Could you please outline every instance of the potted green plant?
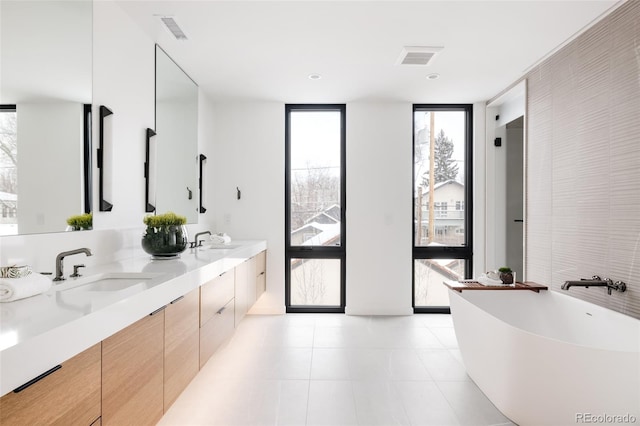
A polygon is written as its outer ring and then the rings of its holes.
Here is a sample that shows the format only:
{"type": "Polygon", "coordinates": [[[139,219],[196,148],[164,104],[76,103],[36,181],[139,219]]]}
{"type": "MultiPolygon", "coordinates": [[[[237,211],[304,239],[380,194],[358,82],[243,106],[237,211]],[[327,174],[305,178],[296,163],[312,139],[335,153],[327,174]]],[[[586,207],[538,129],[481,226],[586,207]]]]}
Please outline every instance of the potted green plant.
{"type": "Polygon", "coordinates": [[[515,277],[515,274],[510,267],[502,267],[498,269],[498,270],[500,274],[500,278],[504,285],[505,284],[514,284],[515,280],[514,275],[515,277]]]}
{"type": "Polygon", "coordinates": [[[146,216],[143,221],[146,226],[141,242],[143,250],[149,254],[155,259],[167,259],[179,257],[182,252],[187,248],[188,242],[188,237],[185,225],[187,221],[186,217],[178,215],[172,212],[168,212],[163,214],[146,216]]]}
{"type": "Polygon", "coordinates": [[[75,215],[71,216],[67,219],[68,229],[73,231],[82,230],[92,230],[92,213],[84,213],[86,214],[75,215]]]}

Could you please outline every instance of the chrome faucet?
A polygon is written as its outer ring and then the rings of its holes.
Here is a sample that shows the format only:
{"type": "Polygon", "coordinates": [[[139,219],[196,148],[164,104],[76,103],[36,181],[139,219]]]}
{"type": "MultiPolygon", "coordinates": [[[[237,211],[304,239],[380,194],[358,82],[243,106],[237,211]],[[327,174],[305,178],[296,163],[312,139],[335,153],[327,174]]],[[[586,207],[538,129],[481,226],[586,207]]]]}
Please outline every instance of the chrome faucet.
{"type": "Polygon", "coordinates": [[[609,278],[602,279],[599,275],[595,275],[590,279],[582,279],[578,281],[566,281],[561,287],[561,289],[566,290],[573,286],[578,286],[588,288],[592,286],[597,287],[606,287],[609,295],[611,295],[613,290],[617,291],[622,292],[626,291],[626,284],[620,280],[615,282],[609,278]]]}
{"type": "Polygon", "coordinates": [[[209,231],[204,231],[195,234],[194,241],[190,243],[190,248],[198,247],[202,245],[202,240],[199,241],[198,238],[199,236],[207,234],[211,236],[211,232],[209,231]]]}
{"type": "Polygon", "coordinates": [[[56,257],[56,274],[54,279],[53,277],[53,281],[61,281],[65,280],[63,269],[64,265],[63,262],[65,257],[72,255],[84,253],[87,256],[92,256],[91,250],[87,248],[82,248],[59,253],[56,257]]]}

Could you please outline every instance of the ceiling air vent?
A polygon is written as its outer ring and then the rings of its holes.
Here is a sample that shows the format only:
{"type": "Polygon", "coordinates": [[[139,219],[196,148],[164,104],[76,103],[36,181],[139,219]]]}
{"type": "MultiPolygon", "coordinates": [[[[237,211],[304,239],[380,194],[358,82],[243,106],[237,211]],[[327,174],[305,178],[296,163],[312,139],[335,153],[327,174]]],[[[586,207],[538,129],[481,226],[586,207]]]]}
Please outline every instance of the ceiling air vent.
{"type": "Polygon", "coordinates": [[[160,19],[177,40],[188,40],[185,34],[176,22],[174,18],[170,16],[160,16],[160,19]]]}
{"type": "Polygon", "coordinates": [[[427,66],[431,61],[444,47],[435,47],[413,46],[404,46],[400,56],[396,62],[396,65],[410,65],[427,66]]]}

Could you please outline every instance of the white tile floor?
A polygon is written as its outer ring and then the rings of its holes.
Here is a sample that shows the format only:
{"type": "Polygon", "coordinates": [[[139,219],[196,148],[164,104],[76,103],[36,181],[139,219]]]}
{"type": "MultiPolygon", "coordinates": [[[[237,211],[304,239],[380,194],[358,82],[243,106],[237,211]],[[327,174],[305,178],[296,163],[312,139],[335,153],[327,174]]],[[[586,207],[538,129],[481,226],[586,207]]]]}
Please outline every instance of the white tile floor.
{"type": "Polygon", "coordinates": [[[164,426],[211,425],[322,425],[436,425],[513,425],[510,421],[497,410],[465,373],[450,316],[446,315],[417,315],[402,317],[361,317],[327,314],[290,314],[281,316],[247,316],[241,323],[231,340],[212,357],[159,423],[164,426]]]}

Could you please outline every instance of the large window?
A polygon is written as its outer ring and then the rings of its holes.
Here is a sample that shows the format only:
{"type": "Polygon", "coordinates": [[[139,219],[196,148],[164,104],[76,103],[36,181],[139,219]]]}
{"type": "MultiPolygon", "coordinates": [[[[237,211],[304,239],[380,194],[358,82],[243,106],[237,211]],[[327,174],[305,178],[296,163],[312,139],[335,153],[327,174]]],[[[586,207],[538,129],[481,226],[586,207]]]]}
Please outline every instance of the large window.
{"type": "Polygon", "coordinates": [[[414,222],[413,255],[414,265],[413,296],[415,312],[449,312],[448,292],[442,282],[446,280],[456,280],[469,277],[471,273],[472,250],[471,229],[472,208],[471,125],[472,105],[414,105],[414,162],[413,166],[414,186],[414,222]]]}
{"type": "Polygon", "coordinates": [[[286,129],[286,207],[286,312],[344,312],[345,302],[345,240],[344,236],[345,216],[344,212],[345,196],[345,105],[287,105],[285,121],[286,129]]]}

